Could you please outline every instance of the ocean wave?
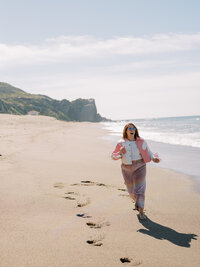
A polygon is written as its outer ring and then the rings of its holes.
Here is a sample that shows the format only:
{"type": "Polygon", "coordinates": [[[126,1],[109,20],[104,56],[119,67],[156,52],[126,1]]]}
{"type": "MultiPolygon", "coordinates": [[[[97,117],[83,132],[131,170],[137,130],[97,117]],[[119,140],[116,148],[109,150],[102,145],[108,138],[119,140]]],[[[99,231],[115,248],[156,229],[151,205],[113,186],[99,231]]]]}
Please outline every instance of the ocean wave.
{"type": "Polygon", "coordinates": [[[141,135],[143,138],[158,142],[166,143],[176,145],[188,146],[195,147],[200,147],[200,139],[199,134],[182,134],[157,132],[150,132],[140,131],[141,135]]]}
{"type": "MultiPolygon", "coordinates": [[[[189,123],[188,125],[188,120],[183,121],[182,117],[178,120],[176,117],[176,123],[174,123],[174,117],[173,119],[173,123],[170,123],[170,118],[167,120],[160,120],[158,124],[156,120],[148,120],[141,120],[137,122],[137,126],[139,130],[140,136],[148,140],[170,144],[177,145],[187,146],[200,148],[200,139],[199,120],[198,122],[199,117],[195,118],[197,124],[189,123]]],[[[119,122],[107,122],[101,123],[104,129],[108,130],[110,135],[120,136],[121,138],[124,126],[128,121],[121,121],[119,122]]]]}

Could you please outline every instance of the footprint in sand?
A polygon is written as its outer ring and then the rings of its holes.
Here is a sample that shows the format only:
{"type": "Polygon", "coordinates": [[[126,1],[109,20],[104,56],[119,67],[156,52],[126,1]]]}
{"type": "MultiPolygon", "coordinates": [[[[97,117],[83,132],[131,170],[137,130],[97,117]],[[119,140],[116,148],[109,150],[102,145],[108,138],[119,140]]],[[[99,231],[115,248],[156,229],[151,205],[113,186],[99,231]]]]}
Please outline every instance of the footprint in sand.
{"type": "Polygon", "coordinates": [[[78,195],[80,194],[73,191],[69,191],[65,193],[67,195],[62,197],[69,200],[77,200],[77,208],[78,207],[83,207],[89,204],[90,203],[90,199],[88,198],[86,198],[83,196],[78,195]],[[76,197],[76,196],[79,196],[78,200],[76,197]]]}
{"type": "Polygon", "coordinates": [[[101,234],[97,233],[97,234],[90,237],[86,242],[87,243],[94,246],[101,246],[103,245],[102,240],[103,240],[105,235],[102,233],[101,234]]]}
{"type": "Polygon", "coordinates": [[[91,185],[93,185],[96,186],[94,185],[99,186],[107,186],[103,183],[94,182],[87,180],[82,180],[81,183],[81,185],[87,185],[85,186],[91,185]]]}
{"type": "Polygon", "coordinates": [[[72,200],[76,200],[76,198],[68,196],[63,197],[66,199],[72,200]]]}
{"type": "Polygon", "coordinates": [[[125,197],[129,197],[129,194],[119,194],[119,196],[125,197]]]}
{"type": "Polygon", "coordinates": [[[70,186],[77,186],[75,185],[84,186],[103,186],[107,187],[109,186],[103,183],[94,182],[89,180],[82,180],[81,183],[70,184],[72,185],[70,186]]]}
{"type": "Polygon", "coordinates": [[[56,183],[55,182],[54,187],[57,188],[61,189],[65,187],[65,184],[60,182],[61,183],[56,183]]]}
{"type": "Polygon", "coordinates": [[[77,195],[79,194],[72,191],[69,191],[64,194],[70,194],[77,195]]]}
{"type": "Polygon", "coordinates": [[[94,228],[97,229],[101,228],[105,226],[110,226],[110,222],[106,221],[103,219],[100,220],[95,222],[91,221],[90,221],[86,223],[90,228],[94,228]]]}
{"type": "Polygon", "coordinates": [[[126,262],[130,263],[131,261],[132,260],[126,257],[122,257],[124,258],[120,258],[120,261],[123,263],[128,263],[126,262]]]}
{"type": "Polygon", "coordinates": [[[71,191],[64,193],[68,196],[79,196],[79,193],[76,193],[72,191],[71,191]]]}
{"type": "Polygon", "coordinates": [[[88,213],[79,213],[75,215],[81,218],[89,218],[93,217],[86,214],[88,213]]]}
{"type": "Polygon", "coordinates": [[[131,263],[130,267],[131,266],[137,266],[142,264],[142,261],[136,260],[131,259],[133,258],[127,257],[124,257],[120,258],[120,261],[123,263],[131,263]]]}
{"type": "Polygon", "coordinates": [[[118,188],[119,191],[124,191],[124,192],[128,190],[124,189],[118,188]]]}
{"type": "Polygon", "coordinates": [[[93,240],[92,239],[90,240],[85,241],[89,244],[93,244],[95,246],[101,246],[104,244],[102,242],[93,240]]]}
{"type": "Polygon", "coordinates": [[[89,198],[80,198],[77,202],[77,207],[83,207],[88,205],[89,203],[90,205],[90,201],[91,202],[89,198]]]}
{"type": "Polygon", "coordinates": [[[64,196],[65,199],[74,200],[75,200],[77,199],[73,196],[77,196],[79,194],[72,191],[70,191],[65,193],[67,196],[64,196]]]}

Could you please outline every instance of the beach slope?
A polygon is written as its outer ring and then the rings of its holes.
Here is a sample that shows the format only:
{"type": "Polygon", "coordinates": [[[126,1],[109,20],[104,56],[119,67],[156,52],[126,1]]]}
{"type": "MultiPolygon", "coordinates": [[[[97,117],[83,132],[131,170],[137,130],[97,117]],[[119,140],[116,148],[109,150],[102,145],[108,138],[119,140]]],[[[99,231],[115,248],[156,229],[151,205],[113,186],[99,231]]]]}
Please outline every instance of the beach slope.
{"type": "Polygon", "coordinates": [[[200,266],[200,242],[198,237],[200,229],[200,195],[193,190],[193,182],[186,176],[171,171],[149,166],[147,172],[146,214],[149,218],[145,221],[139,221],[133,203],[129,197],[124,185],[120,169],[120,161],[111,160],[110,155],[114,147],[107,141],[102,138],[107,132],[101,129],[98,124],[88,123],[62,122],[50,117],[36,116],[26,116],[0,115],[1,128],[0,133],[0,164],[1,168],[0,177],[1,182],[0,191],[0,267],[6,267],[10,266],[21,267],[35,266],[39,267],[54,266],[78,267],[123,266],[181,266],[200,266]]]}

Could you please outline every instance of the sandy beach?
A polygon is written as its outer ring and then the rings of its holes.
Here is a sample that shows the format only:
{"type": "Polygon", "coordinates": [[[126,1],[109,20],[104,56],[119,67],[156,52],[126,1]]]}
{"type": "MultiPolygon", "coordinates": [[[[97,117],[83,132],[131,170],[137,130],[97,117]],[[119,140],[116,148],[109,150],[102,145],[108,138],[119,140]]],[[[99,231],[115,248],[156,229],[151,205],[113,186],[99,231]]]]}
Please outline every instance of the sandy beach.
{"type": "Polygon", "coordinates": [[[0,191],[0,267],[65,267],[140,266],[149,267],[162,266],[189,266],[200,266],[200,243],[199,239],[200,225],[200,195],[193,190],[194,185],[191,179],[185,175],[151,166],[147,167],[147,186],[145,210],[148,217],[147,221],[139,221],[133,203],[129,197],[122,179],[120,168],[120,161],[112,161],[110,155],[114,149],[109,142],[101,138],[108,133],[93,123],[62,122],[50,117],[38,116],[26,116],[0,115],[1,128],[0,133],[0,164],[1,168],[0,177],[1,182],[0,191]]]}

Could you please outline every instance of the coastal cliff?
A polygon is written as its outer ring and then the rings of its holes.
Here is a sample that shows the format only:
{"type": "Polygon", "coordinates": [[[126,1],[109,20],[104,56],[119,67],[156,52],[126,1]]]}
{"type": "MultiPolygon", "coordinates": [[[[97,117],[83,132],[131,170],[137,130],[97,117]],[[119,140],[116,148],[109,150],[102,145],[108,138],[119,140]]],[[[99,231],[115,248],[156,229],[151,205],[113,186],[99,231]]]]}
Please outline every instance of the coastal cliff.
{"type": "Polygon", "coordinates": [[[80,98],[70,102],[69,100],[65,99],[61,100],[61,101],[53,99],[47,96],[43,95],[26,93],[26,92],[7,83],[0,82],[0,113],[12,114],[21,115],[32,114],[44,115],[54,117],[60,120],[73,121],[84,121],[95,122],[106,121],[107,119],[102,117],[97,112],[96,104],[94,99],[82,99],[80,98]]]}

